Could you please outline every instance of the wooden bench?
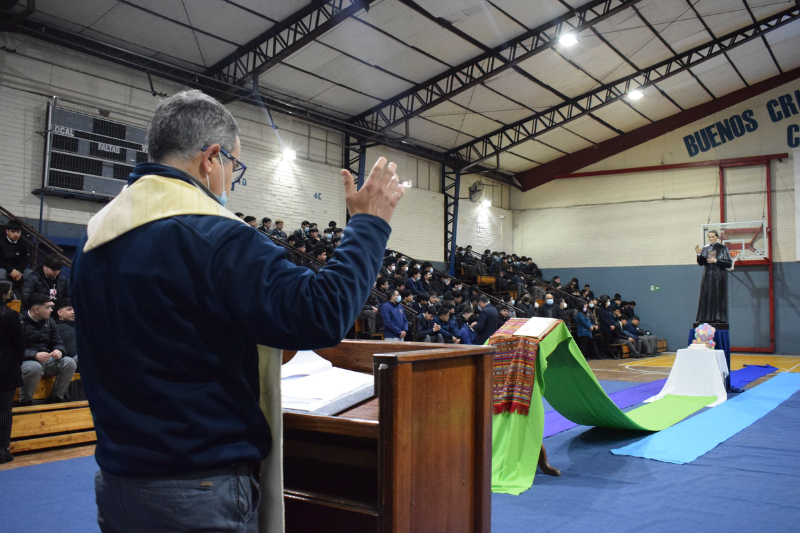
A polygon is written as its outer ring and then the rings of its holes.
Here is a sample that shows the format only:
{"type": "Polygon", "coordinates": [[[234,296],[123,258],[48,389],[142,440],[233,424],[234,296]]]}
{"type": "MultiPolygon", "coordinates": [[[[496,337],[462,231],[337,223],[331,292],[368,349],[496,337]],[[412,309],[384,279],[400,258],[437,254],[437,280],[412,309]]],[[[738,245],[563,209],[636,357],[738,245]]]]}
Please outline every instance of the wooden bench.
{"type": "Polygon", "coordinates": [[[94,429],[92,416],[87,401],[82,401],[24,407],[17,407],[12,409],[12,425],[10,449],[11,453],[18,453],[77,444],[95,442],[97,437],[94,429]]]}
{"type": "MultiPolygon", "coordinates": [[[[49,397],[54,385],[57,376],[52,376],[50,377],[43,377],[40,381],[33,395],[33,400],[41,400],[46,399],[49,397]]],[[[81,378],[80,374],[76,372],[73,376],[72,382],[80,380],[81,378]]],[[[19,401],[20,392],[17,388],[13,401],[19,401]]]]}

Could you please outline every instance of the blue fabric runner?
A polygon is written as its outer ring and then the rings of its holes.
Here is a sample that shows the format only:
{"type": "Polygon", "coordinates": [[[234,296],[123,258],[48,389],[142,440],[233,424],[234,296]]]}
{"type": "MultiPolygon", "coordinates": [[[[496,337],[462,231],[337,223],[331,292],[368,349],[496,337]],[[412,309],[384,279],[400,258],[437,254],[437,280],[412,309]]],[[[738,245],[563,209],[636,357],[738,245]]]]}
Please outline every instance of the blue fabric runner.
{"type": "MultiPolygon", "coordinates": [[[[620,410],[640,403],[644,400],[659,393],[667,379],[658,380],[608,394],[610,398],[620,410]]],[[[745,368],[731,372],[731,386],[736,387],[742,387],[763,376],[773,372],[778,369],[769,365],[745,365],[745,368]]],[[[560,433],[577,425],[554,410],[545,411],[544,438],[560,433]]]]}
{"type": "Polygon", "coordinates": [[[765,382],[715,407],[675,425],[622,448],[610,450],[613,454],[640,457],[678,464],[688,463],[707,453],[720,444],[749,426],[770,412],[800,389],[800,374],[782,373],[765,382]]]}

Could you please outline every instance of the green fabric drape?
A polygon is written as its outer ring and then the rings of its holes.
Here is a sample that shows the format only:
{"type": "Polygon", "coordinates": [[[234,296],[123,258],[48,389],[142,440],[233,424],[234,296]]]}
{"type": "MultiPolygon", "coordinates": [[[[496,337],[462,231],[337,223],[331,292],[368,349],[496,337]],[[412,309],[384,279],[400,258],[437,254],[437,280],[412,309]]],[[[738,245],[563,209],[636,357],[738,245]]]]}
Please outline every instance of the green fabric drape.
{"type": "Polygon", "coordinates": [[[493,416],[492,492],[519,494],[532,486],[544,430],[544,412],[541,400],[542,396],[564,417],[577,424],[622,429],[646,431],[659,431],[676,423],[714,401],[715,397],[669,396],[626,413],[621,411],[606,394],[589,367],[566,326],[562,322],[540,342],[536,365],[536,378],[529,415],[525,416],[513,413],[505,413],[493,416]]]}

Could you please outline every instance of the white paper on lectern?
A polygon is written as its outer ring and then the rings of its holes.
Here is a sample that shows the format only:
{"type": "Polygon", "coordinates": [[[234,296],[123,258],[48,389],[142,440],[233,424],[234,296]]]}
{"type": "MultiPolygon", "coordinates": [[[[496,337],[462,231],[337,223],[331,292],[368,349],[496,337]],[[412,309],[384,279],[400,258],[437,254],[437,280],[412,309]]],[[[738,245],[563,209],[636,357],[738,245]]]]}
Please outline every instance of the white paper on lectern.
{"type": "Polygon", "coordinates": [[[514,332],[514,336],[520,336],[533,337],[541,339],[543,335],[553,327],[558,321],[558,319],[538,317],[530,318],[529,320],[514,332]]]}
{"type": "Polygon", "coordinates": [[[299,351],[293,359],[282,366],[281,393],[281,401],[283,409],[292,409],[304,411],[316,411],[360,389],[374,385],[374,376],[339,368],[333,367],[331,362],[321,357],[312,351],[299,351]]]}
{"type": "Polygon", "coordinates": [[[309,375],[332,368],[332,363],[312,351],[306,350],[298,351],[292,359],[281,367],[281,376],[282,380],[294,376],[302,376],[309,375]]]}

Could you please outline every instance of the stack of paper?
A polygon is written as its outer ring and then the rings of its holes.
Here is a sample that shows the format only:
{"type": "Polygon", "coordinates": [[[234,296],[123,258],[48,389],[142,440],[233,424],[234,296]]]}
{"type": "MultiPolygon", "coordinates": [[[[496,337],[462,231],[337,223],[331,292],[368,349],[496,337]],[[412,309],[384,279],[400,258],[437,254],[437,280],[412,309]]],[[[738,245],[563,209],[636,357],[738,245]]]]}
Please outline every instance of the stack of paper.
{"type": "Polygon", "coordinates": [[[324,414],[334,414],[374,395],[374,377],[370,375],[334,367],[331,363],[312,351],[299,351],[293,359],[282,366],[282,408],[324,414]]]}
{"type": "Polygon", "coordinates": [[[529,318],[528,322],[527,322],[514,332],[514,335],[530,337],[541,339],[558,324],[559,320],[550,318],[539,317],[529,318]]]}

